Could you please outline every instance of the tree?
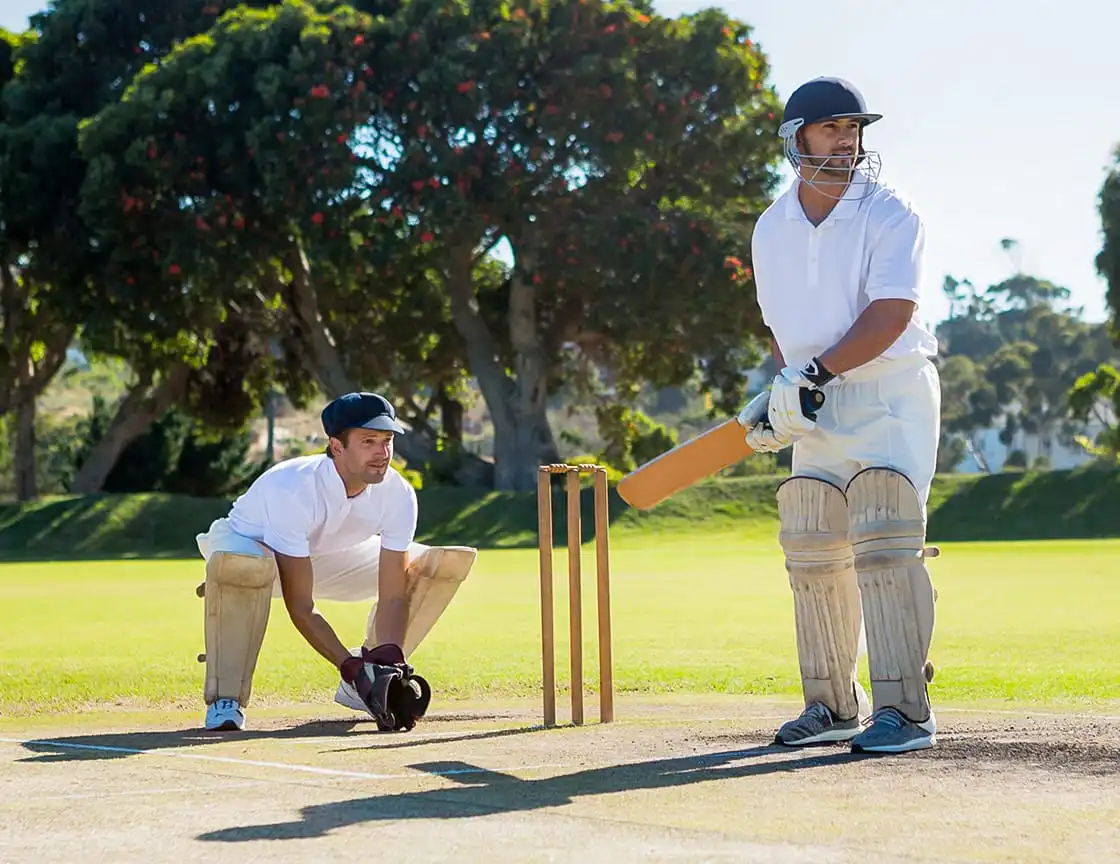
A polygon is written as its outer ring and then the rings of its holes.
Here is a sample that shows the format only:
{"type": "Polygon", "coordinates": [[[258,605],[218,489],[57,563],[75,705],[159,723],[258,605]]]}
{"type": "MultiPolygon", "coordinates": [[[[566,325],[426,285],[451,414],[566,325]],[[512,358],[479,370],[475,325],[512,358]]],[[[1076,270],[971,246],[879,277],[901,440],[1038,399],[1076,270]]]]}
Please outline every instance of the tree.
{"type": "Polygon", "coordinates": [[[671,21],[630,3],[562,2],[550,6],[480,2],[451,8],[431,0],[414,0],[393,18],[398,36],[388,68],[400,70],[384,97],[396,131],[376,191],[385,219],[403,218],[415,239],[428,244],[450,300],[451,317],[495,425],[496,485],[501,488],[534,489],[538,462],[557,459],[557,447],[544,410],[548,397],[575,374],[608,405],[633,399],[639,380],[665,385],[684,382],[699,366],[707,386],[721,390],[720,408],[738,402],[743,376],[758,358],[754,339],[760,332],[747,252],[750,227],[776,182],[778,101],[765,83],[766,61],[749,39],[750,28],[711,10],[671,21]],[[488,251],[504,239],[513,251],[514,264],[499,292],[475,276],[488,251]]]}
{"type": "MultiPolygon", "coordinates": [[[[257,331],[275,350],[288,396],[297,402],[311,380],[330,397],[357,388],[356,381],[399,390],[415,412],[405,418],[423,428],[434,404],[449,416],[463,376],[439,331],[448,305],[425,272],[423,255],[414,238],[375,216],[363,188],[379,175],[376,157],[382,146],[377,83],[384,75],[386,24],[345,6],[322,13],[307,3],[289,2],[258,10],[240,8],[227,13],[205,34],[185,41],[156,67],[145,69],[119,100],[82,125],[81,148],[92,166],[83,189],[83,213],[110,249],[107,264],[121,308],[136,328],[170,337],[185,331],[203,333],[235,311],[256,318],[257,331]],[[424,408],[416,404],[415,392],[427,383],[439,395],[424,408]]],[[[417,453],[415,434],[400,446],[410,459],[417,453]]]]}
{"type": "Polygon", "coordinates": [[[1120,345],[1120,145],[1114,152],[1114,161],[1102,185],[1098,201],[1098,205],[1102,228],[1103,242],[1101,250],[1096,259],[1097,270],[1106,281],[1107,288],[1106,301],[1111,317],[1112,334],[1115,341],[1120,345]]]}
{"type": "Polygon", "coordinates": [[[117,276],[160,287],[144,311],[180,310],[208,292],[181,289],[222,278],[223,300],[244,299],[255,290],[289,313],[284,349],[299,351],[327,394],[373,379],[401,388],[423,422],[436,404],[454,427],[455,393],[467,371],[478,380],[496,426],[497,486],[532,486],[538,459],[556,457],[543,405],[565,375],[595,367],[622,400],[640,375],[678,381],[700,363],[707,381],[732,393],[749,361],[758,329],[747,264],[732,253],[748,247],[743,233],[767,197],[778,151],[772,135],[776,100],[762,85],[766,66],[741,27],[712,12],[672,23],[625,4],[569,3],[550,8],[489,3],[452,7],[416,0],[386,18],[364,19],[342,6],[325,15],[293,1],[263,12],[236,10],[142,75],[118,104],[106,108],[83,131],[83,150],[98,165],[84,197],[87,218],[102,226],[117,276]],[[514,267],[496,272],[486,254],[503,237],[515,249],[514,267]],[[237,242],[217,243],[240,216],[237,242]],[[664,319],[640,322],[665,306],[664,319]]]}
{"type": "Polygon", "coordinates": [[[90,229],[79,200],[89,165],[76,146],[80,121],[117,100],[139,70],[165,57],[178,41],[208,28],[222,10],[222,4],[175,0],[159,3],[141,0],[58,0],[48,11],[32,17],[32,30],[14,51],[16,74],[3,92],[4,127],[1,190],[6,203],[4,234],[10,257],[19,257],[21,284],[37,293],[36,314],[65,329],[67,345],[77,330],[86,351],[126,357],[136,370],[136,383],[102,443],[75,480],[80,491],[96,491],[124,446],[187,392],[192,368],[207,363],[206,353],[190,340],[158,339],[147,329],[147,321],[131,326],[122,311],[136,307],[113,293],[112,274],[106,271],[108,245],[90,229]]]}
{"type": "Polygon", "coordinates": [[[1114,365],[1103,364],[1095,370],[1080,377],[1070,390],[1069,401],[1071,416],[1083,422],[1094,420],[1102,426],[1102,430],[1094,440],[1085,435],[1078,436],[1078,442],[1089,453],[1114,464],[1120,465],[1120,373],[1114,365]]]}
{"type": "Polygon", "coordinates": [[[950,472],[961,462],[966,453],[971,453],[983,469],[988,470],[980,442],[976,440],[976,433],[990,426],[999,410],[1000,405],[995,386],[984,378],[984,368],[965,355],[949,355],[941,361],[939,370],[942,394],[941,437],[938,454],[938,471],[950,472]]]}
{"type": "MultiPolygon", "coordinates": [[[[0,342],[0,417],[15,412],[15,492],[18,500],[25,501],[37,497],[35,450],[36,401],[61,367],[77,326],[59,313],[54,297],[58,287],[28,273],[28,250],[12,229],[26,203],[13,193],[20,185],[11,166],[16,159],[13,138],[13,119],[4,100],[0,97],[0,342]]],[[[0,94],[4,93],[21,72],[20,51],[34,40],[33,34],[17,35],[0,29],[0,94]]]]}
{"type": "Polygon", "coordinates": [[[1009,448],[1026,434],[1039,443],[1035,458],[1046,463],[1056,442],[1072,444],[1080,430],[1079,421],[1068,413],[1068,391],[1073,382],[1111,356],[1105,327],[1081,321],[1080,311],[1061,306],[1069,297],[1068,289],[1027,274],[1020,273],[981,292],[968,282],[946,277],[942,289],[950,301],[951,315],[937,328],[943,354],[943,465],[967,448],[979,457],[974,434],[996,422],[1003,422],[999,440],[1009,448]]]}
{"type": "MultiPolygon", "coordinates": [[[[1114,463],[1120,463],[1120,375],[1116,364],[1104,363],[1078,377],[1068,395],[1071,417],[1084,422],[1093,419],[1103,427],[1095,441],[1082,434],[1078,440],[1087,452],[1114,463]]],[[[1095,262],[1098,271],[1107,283],[1106,301],[1110,314],[1109,330],[1114,345],[1120,346],[1120,146],[1114,151],[1114,162],[1103,183],[1099,197],[1099,210],[1102,226],[1103,244],[1095,262]]]]}
{"type": "MultiPolygon", "coordinates": [[[[363,78],[348,85],[342,80],[352,68],[375,47],[362,47],[369,19],[344,6],[326,16],[305,3],[285,3],[262,9],[239,7],[227,13],[204,34],[184,40],[157,65],[145,68],[117,100],[80,125],[79,145],[90,166],[81,189],[81,212],[106,250],[103,271],[116,331],[102,332],[102,339],[133,353],[139,366],[166,369],[164,381],[194,388],[205,363],[212,367],[212,385],[221,382],[220,411],[208,411],[214,421],[235,426],[259,408],[278,379],[296,403],[309,391],[301,357],[291,352],[293,332],[322,382],[337,386],[339,377],[319,348],[331,345],[322,325],[307,252],[317,244],[340,246],[353,240],[348,222],[362,202],[345,197],[355,171],[346,142],[360,120],[371,114],[363,78]],[[221,339],[233,330],[237,353],[221,339]],[[159,345],[176,349],[170,353],[151,350],[159,345]],[[129,334],[143,334],[141,342],[128,341],[129,334]]],[[[212,387],[174,397],[203,408],[215,402],[212,387]]]]}

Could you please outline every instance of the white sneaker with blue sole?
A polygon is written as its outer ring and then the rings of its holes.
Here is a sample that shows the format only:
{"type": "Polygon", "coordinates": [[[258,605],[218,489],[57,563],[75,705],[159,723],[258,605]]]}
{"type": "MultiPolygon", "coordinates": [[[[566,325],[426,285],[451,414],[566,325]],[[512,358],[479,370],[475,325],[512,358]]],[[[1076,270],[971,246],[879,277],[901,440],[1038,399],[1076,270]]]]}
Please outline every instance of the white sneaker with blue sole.
{"type": "Polygon", "coordinates": [[[226,731],[243,730],[245,723],[245,714],[238,701],[233,699],[220,699],[208,706],[205,719],[205,729],[212,731],[226,731]]]}

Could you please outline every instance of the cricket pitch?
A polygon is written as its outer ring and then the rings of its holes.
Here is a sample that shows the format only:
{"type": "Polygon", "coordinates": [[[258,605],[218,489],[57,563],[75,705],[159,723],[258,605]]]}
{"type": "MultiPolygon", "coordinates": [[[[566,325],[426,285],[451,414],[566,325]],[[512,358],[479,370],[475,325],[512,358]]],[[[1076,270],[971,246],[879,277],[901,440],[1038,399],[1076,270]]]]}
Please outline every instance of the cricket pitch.
{"type": "Polygon", "coordinates": [[[537,702],[471,703],[434,712],[409,734],[385,734],[340,706],[304,706],[250,713],[251,728],[239,733],[204,733],[193,714],[168,711],[131,718],[128,712],[76,716],[67,727],[8,717],[0,726],[0,854],[5,862],[161,860],[305,861],[387,856],[402,861],[594,861],[925,862],[1083,862],[1120,859],[1120,717],[1104,714],[998,712],[940,709],[937,748],[898,756],[857,756],[838,745],[796,751],[771,745],[775,727],[799,707],[789,700],[683,696],[619,698],[617,723],[599,726],[594,700],[587,705],[587,725],[543,730],[537,702]]]}

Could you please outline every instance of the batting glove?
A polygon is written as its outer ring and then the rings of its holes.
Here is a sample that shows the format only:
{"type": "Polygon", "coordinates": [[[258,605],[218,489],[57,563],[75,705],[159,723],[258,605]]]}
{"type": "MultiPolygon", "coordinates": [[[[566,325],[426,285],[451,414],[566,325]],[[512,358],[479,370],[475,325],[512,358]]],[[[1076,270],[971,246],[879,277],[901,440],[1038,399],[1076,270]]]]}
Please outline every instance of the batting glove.
{"type": "Polygon", "coordinates": [[[737,416],[737,421],[746,431],[745,440],[754,452],[774,453],[794,443],[792,438],[778,435],[767,420],[769,393],[764,391],[750,400],[737,416]]]}
{"type": "Polygon", "coordinates": [[[767,409],[770,424],[780,438],[796,439],[814,430],[817,418],[806,416],[801,397],[801,389],[820,389],[835,377],[820,363],[819,359],[815,358],[800,369],[786,366],[774,379],[771,386],[767,409]]]}

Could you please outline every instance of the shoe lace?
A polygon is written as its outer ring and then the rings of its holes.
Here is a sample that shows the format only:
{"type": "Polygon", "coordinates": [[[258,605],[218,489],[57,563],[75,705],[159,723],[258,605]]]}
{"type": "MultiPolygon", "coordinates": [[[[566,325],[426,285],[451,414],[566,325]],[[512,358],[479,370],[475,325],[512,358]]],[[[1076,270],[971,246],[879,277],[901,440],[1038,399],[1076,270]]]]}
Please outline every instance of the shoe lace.
{"type": "Polygon", "coordinates": [[[216,704],[216,708],[221,711],[234,710],[236,706],[234,700],[230,699],[219,699],[216,704]]]}
{"type": "Polygon", "coordinates": [[[833,715],[829,708],[822,702],[814,702],[805,710],[804,715],[821,721],[825,725],[831,725],[833,722],[833,715]]]}
{"type": "Polygon", "coordinates": [[[878,724],[900,729],[905,725],[905,718],[894,708],[887,707],[876,711],[871,715],[870,722],[871,725],[878,724]]]}

